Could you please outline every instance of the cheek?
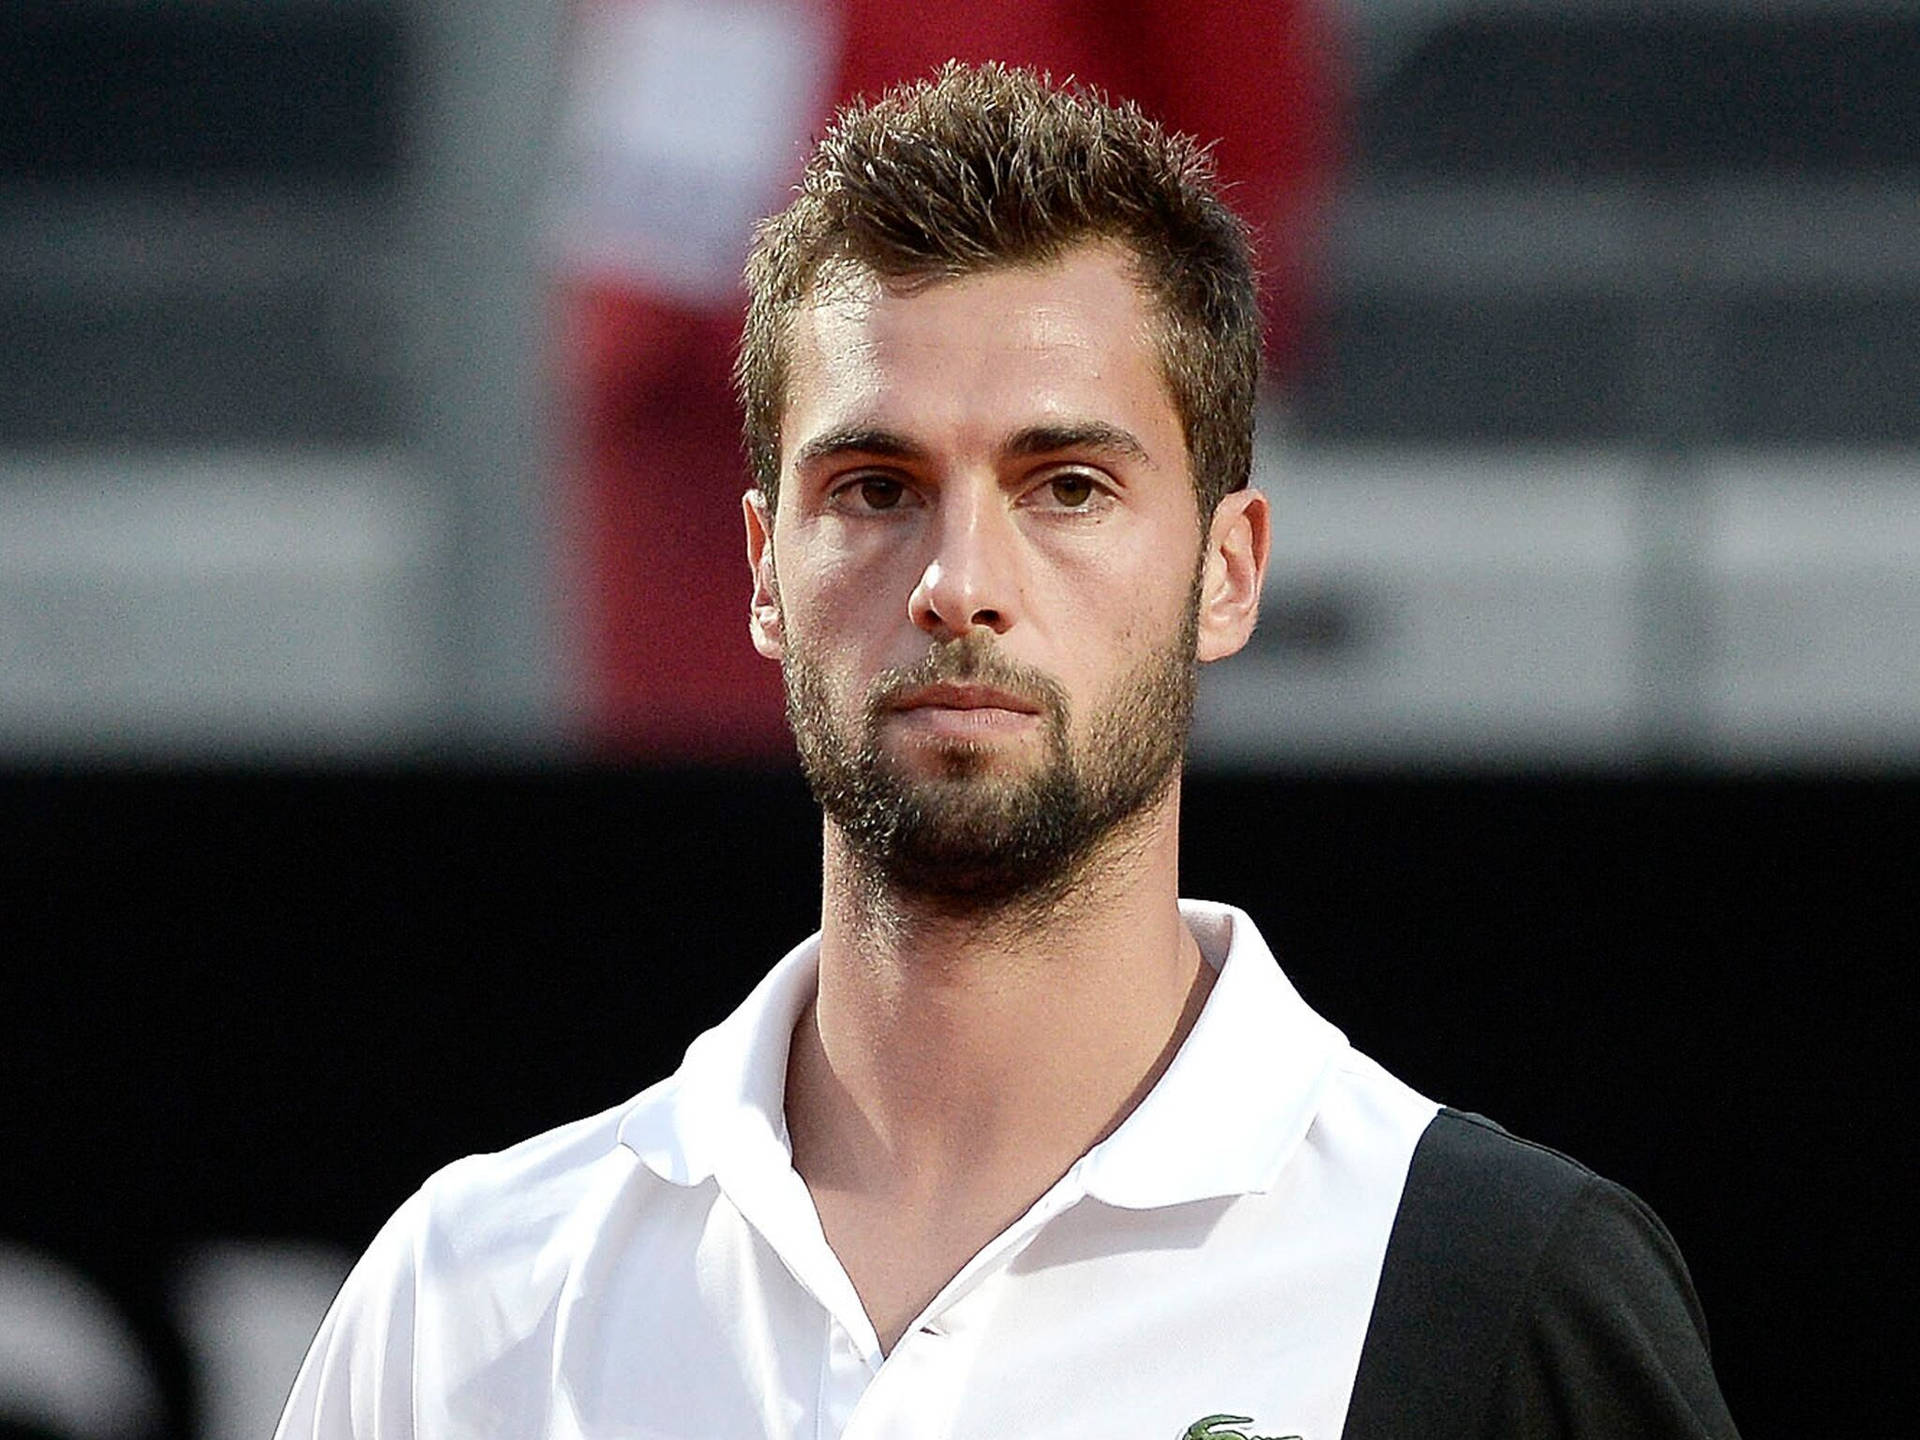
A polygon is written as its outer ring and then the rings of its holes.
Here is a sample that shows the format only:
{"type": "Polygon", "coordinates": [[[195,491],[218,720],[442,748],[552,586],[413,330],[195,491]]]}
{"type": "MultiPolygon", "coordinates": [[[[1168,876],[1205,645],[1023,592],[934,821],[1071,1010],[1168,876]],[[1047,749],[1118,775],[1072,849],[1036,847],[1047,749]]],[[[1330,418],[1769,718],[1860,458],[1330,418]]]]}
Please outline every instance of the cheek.
{"type": "Polygon", "coordinates": [[[1159,647],[1183,624],[1191,605],[1198,540],[1192,553],[1144,535],[1130,544],[1089,548],[1084,553],[1056,555],[1044,571],[1045,596],[1035,613],[1051,614],[1060,630],[1055,640],[1065,663],[1094,665],[1107,656],[1123,666],[1129,658],[1159,647]]]}
{"type": "Polygon", "coordinates": [[[842,561],[813,558],[802,573],[782,576],[783,618],[789,642],[803,645],[820,660],[849,650],[858,636],[873,629],[876,587],[863,583],[856,568],[842,561]]]}
{"type": "Polygon", "coordinates": [[[909,600],[924,568],[916,538],[903,527],[842,527],[828,522],[799,526],[777,546],[784,613],[790,636],[797,626],[821,646],[837,642],[850,650],[864,643],[881,644],[896,640],[895,632],[910,626],[909,600]]]}
{"type": "MultiPolygon", "coordinates": [[[[870,672],[879,669],[885,656],[873,653],[884,648],[892,606],[859,557],[843,550],[812,544],[787,550],[780,568],[783,631],[790,660],[798,660],[812,671],[824,697],[837,709],[845,709],[863,694],[870,672]]],[[[896,607],[905,615],[904,599],[896,607]]]]}
{"type": "Polygon", "coordinates": [[[819,524],[793,520],[784,513],[775,528],[772,546],[783,608],[790,617],[803,617],[820,611],[846,586],[851,558],[819,524]]]}

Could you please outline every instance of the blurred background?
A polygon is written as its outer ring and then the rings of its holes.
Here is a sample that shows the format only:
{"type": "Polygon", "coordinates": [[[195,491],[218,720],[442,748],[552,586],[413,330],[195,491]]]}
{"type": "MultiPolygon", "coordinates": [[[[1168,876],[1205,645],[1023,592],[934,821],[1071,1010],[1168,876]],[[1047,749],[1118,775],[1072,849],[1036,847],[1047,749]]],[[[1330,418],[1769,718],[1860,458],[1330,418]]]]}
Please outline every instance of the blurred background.
{"type": "Polygon", "coordinates": [[[817,827],[780,724],[777,675],[747,645],[737,424],[727,386],[748,225],[779,203],[831,105],[958,57],[1001,57],[1087,78],[1208,139],[1263,245],[1271,370],[1258,465],[1278,515],[1264,621],[1249,653],[1207,673],[1194,747],[1184,889],[1252,910],[1308,998],[1380,1060],[1429,1093],[1571,1152],[1643,1194],[1675,1230],[1705,1300],[1726,1391],[1745,1434],[1903,1435],[1890,1284],[1907,1197],[1900,1111],[1920,768],[1920,12],[1905,0],[974,0],[12,0],[0,13],[0,1211],[0,1435],[228,1440],[264,1435],[332,1287],[387,1213],[437,1165],[617,1102],[658,1076],[815,920],[817,827]]]}

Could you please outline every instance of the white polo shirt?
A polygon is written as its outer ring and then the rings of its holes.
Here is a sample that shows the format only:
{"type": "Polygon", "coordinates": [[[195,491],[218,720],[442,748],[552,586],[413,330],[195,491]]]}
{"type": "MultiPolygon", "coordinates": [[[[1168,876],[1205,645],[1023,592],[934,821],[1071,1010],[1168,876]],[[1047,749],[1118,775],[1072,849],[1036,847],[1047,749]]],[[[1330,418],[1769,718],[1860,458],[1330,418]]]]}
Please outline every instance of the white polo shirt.
{"type": "Polygon", "coordinates": [[[1177,1439],[1204,1433],[1339,1440],[1387,1244],[1414,1148],[1437,1108],[1357,1053],[1297,996],[1246,914],[1229,907],[1183,901],[1183,913],[1220,977],[1184,1046],[1137,1110],[950,1281],[886,1357],[789,1158],[782,1099],[790,1034],[816,983],[817,936],[788,954],[729,1019],[694,1042],[678,1072],[619,1108],[437,1173],[383,1228],[331,1308],[295,1385],[280,1437],[647,1437],[651,1440],[842,1437],[848,1440],[1177,1439]]]}

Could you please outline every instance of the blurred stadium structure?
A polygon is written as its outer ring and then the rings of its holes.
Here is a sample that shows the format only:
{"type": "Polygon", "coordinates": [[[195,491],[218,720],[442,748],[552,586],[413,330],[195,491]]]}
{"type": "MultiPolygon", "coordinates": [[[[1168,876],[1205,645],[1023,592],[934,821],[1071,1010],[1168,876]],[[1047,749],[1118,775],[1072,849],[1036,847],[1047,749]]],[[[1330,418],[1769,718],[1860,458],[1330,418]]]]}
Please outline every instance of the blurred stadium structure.
{"type": "Polygon", "coordinates": [[[1281,518],[1260,666],[1217,674],[1205,750],[1249,765],[1298,760],[1671,764],[1737,768],[1910,762],[1920,751],[1920,120],[1920,14],[1911,5],[1674,0],[1655,5],[1376,3],[1357,8],[1369,76],[1330,248],[1331,330],[1268,466],[1281,518]]]}
{"type": "Polygon", "coordinates": [[[541,298],[534,239],[556,87],[557,5],[538,0],[472,6],[383,0],[35,3],[0,15],[0,597],[0,750],[20,755],[300,758],[420,750],[539,752],[565,736],[540,394],[541,298]]]}
{"type": "MultiPolygon", "coordinates": [[[[1350,155],[1325,248],[1323,322],[1300,384],[1277,402],[1262,461],[1282,514],[1268,619],[1254,659],[1210,678],[1197,756],[1229,765],[1905,766],[1920,752],[1920,17],[1892,0],[1674,0],[1654,5],[1347,0],[1358,81],[1350,155]]],[[[0,20],[0,661],[0,755],[210,758],[581,752],[579,649],[553,404],[542,227],[551,220],[563,39],[556,0],[469,7],[395,0],[69,4],[14,4],[0,20]]]]}

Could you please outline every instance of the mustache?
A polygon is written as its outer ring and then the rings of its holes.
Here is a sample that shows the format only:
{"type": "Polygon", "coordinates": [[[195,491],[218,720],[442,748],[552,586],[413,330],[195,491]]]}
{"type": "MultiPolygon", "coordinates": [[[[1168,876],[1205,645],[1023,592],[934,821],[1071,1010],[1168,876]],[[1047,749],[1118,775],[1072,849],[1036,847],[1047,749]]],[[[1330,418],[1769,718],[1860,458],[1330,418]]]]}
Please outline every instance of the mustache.
{"type": "Polygon", "coordinates": [[[866,714],[874,719],[906,694],[939,683],[974,683],[1000,690],[1032,704],[1056,723],[1064,723],[1068,700],[1061,686],[1043,672],[1009,660],[995,649],[990,633],[976,629],[959,638],[933,643],[925,657],[909,666],[881,671],[870,690],[866,714]]]}

